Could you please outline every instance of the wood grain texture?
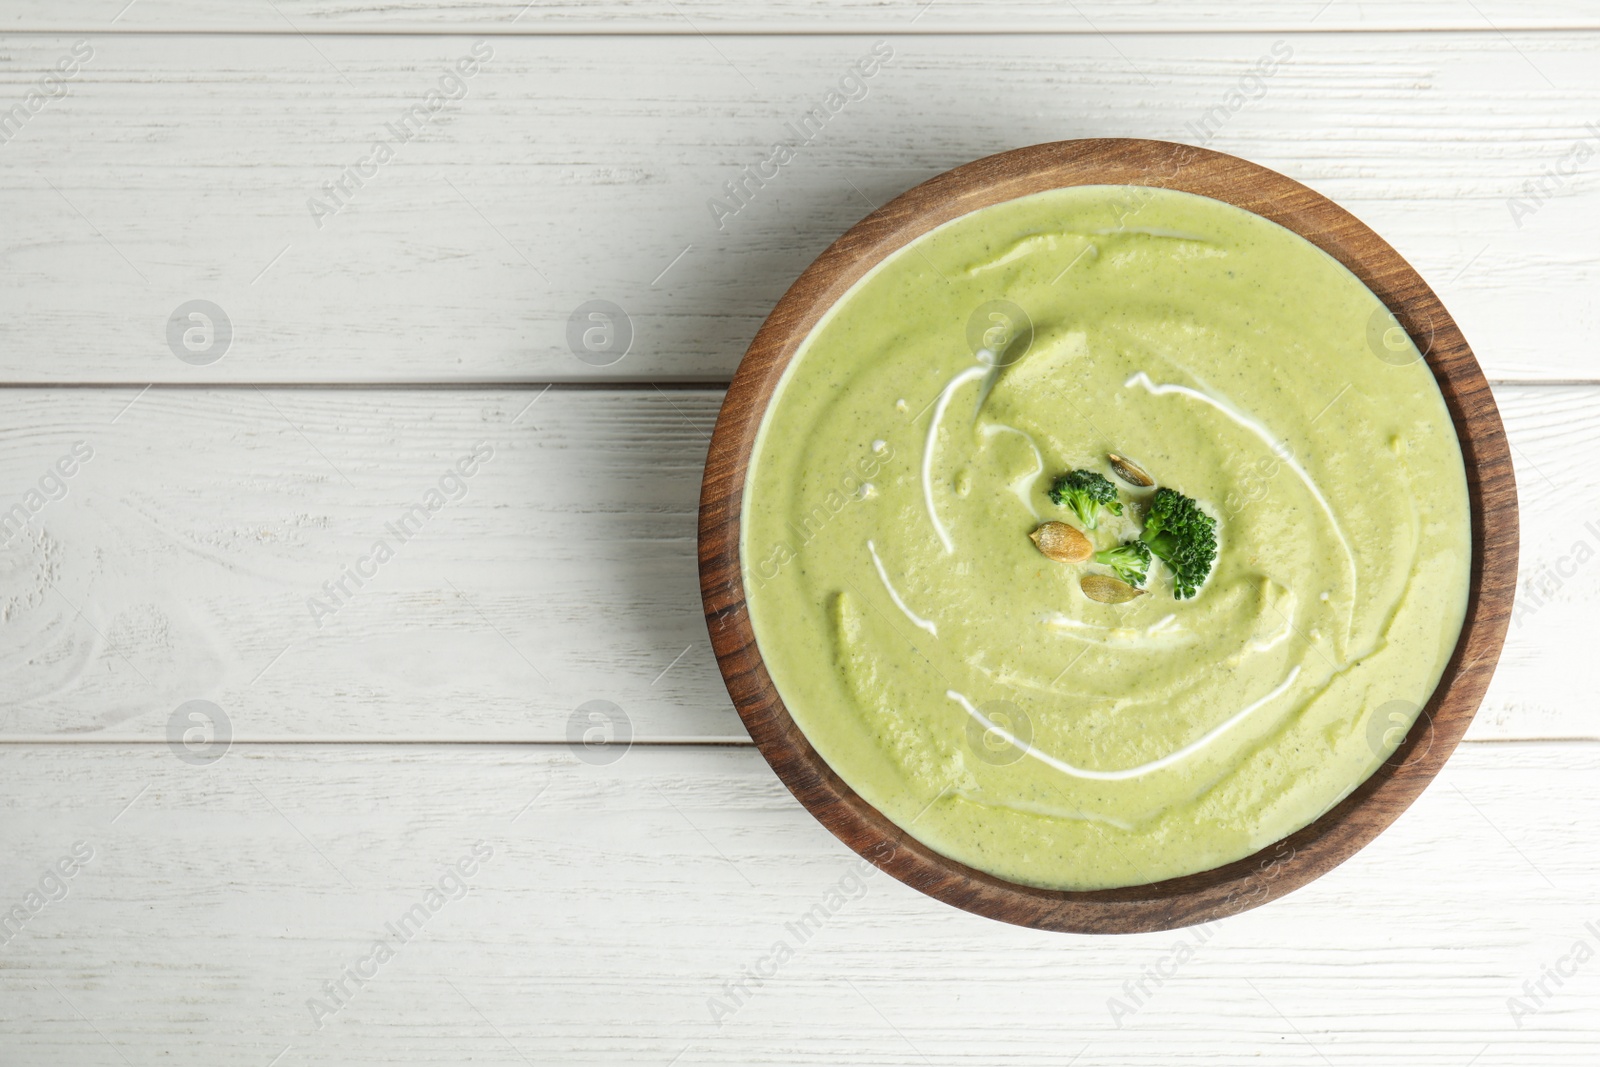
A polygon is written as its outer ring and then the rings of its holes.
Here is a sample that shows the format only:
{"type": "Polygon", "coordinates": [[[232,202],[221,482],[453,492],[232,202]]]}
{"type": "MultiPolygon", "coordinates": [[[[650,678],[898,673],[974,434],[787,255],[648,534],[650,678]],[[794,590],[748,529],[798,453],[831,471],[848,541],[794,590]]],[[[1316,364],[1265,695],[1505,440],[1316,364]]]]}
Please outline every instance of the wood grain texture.
{"type": "Polygon", "coordinates": [[[758,332],[729,390],[710,445],[701,500],[699,553],[702,591],[712,643],[735,706],[761,751],[798,799],[846,844],[911,886],[950,904],[1006,922],[1053,930],[1094,933],[1141,932],[1193,925],[1260,905],[1323,875],[1372,840],[1417,797],[1465,733],[1482,699],[1509,625],[1517,572],[1517,498],[1510,453],[1489,386],[1460,331],[1431,289],[1389,245],[1342,208],[1299,183],[1249,162],[1203,149],[1157,141],[1085,140],[1038,145],[986,158],[941,175],[899,197],[848,231],[799,277],[758,332]],[[749,618],[742,581],[740,527],[745,478],[760,423],[795,352],[823,316],[852,286],[889,255],[947,222],[985,207],[1053,188],[1105,184],[1169,188],[1221,199],[1271,220],[1316,243],[1364,282],[1406,327],[1435,375],[1462,445],[1474,538],[1469,595],[1460,640],[1420,720],[1395,755],[1320,819],[1256,854],[1218,869],[1143,886],[1087,892],[1048,891],[1005,881],[951,860],[915,840],[857,795],[821,758],[791,718],[764,665],[749,618]]]}
{"type": "MultiPolygon", "coordinates": [[[[0,517],[79,439],[96,454],[20,536],[0,546],[0,738],[88,737],[159,741],[178,702],[204,697],[224,707],[239,739],[392,739],[561,741],[579,703],[606,698],[626,711],[638,738],[748,740],[727,698],[698,608],[694,528],[701,473],[722,390],[622,389],[271,390],[0,389],[0,517]],[[448,505],[350,603],[319,628],[305,605],[477,441],[489,439],[498,449],[461,502],[448,505]]],[[[1587,679],[1550,665],[1583,663],[1591,651],[1592,606],[1599,601],[1600,387],[1498,386],[1495,391],[1518,469],[1523,538],[1519,604],[1497,674],[1468,736],[1479,740],[1600,736],[1587,679]]]]}
{"type": "MultiPolygon", "coordinates": [[[[795,803],[752,749],[638,745],[606,768],[582,763],[564,746],[381,744],[430,738],[564,741],[574,702],[599,697],[622,704],[640,739],[747,738],[726,699],[694,600],[693,508],[719,390],[653,392],[551,393],[505,432],[536,390],[153,390],[110,423],[147,382],[725,381],[766,312],[802,267],[872,206],[949,167],[1000,149],[1073,135],[1186,137],[1281,33],[1297,57],[1210,142],[1303,179],[1353,209],[1415,263],[1456,311],[1494,376],[1594,380],[1597,188],[1582,167],[1518,230],[1504,202],[1571,150],[1600,111],[1593,34],[1488,30],[1595,26],[1586,0],[1354,2],[1051,0],[730,4],[723,0],[406,0],[16,0],[1,6],[0,115],[85,35],[96,49],[83,74],[0,146],[0,382],[130,382],[132,389],[0,390],[0,506],[10,507],[79,436],[97,455],[34,523],[39,541],[0,549],[0,909],[15,907],[74,839],[94,842],[98,859],[0,951],[0,1062],[67,1065],[718,1064],[1043,1064],[1101,1067],[1347,1062],[1400,1067],[1590,1065],[1600,1024],[1589,968],[1519,1028],[1506,1009],[1593,921],[1596,745],[1466,744],[1407,815],[1354,859],[1291,897],[1221,923],[1193,960],[1162,982],[1178,934],[1076,939],[999,925],[941,905],[880,875],[720,1028],[707,1009],[859,862],[795,803]],[[380,526],[483,435],[502,445],[482,476],[315,638],[284,653],[310,590],[354,560],[380,526]],[[722,232],[704,207],[881,34],[904,58],[722,232]],[[497,52],[484,75],[320,232],[304,200],[360,155],[475,39],[373,35],[485,33],[497,52]],[[320,1032],[305,1005],[479,836],[498,848],[468,900],[453,902],[320,1032]],[[236,745],[214,766],[184,765],[164,744],[173,701],[197,696],[227,707],[236,739],[365,741],[350,746],[236,745]],[[221,301],[239,328],[227,358],[206,368],[178,363],[166,346],[163,318],[194,296],[221,301]],[[581,365],[564,338],[567,315],[595,296],[623,303],[637,326],[634,351],[614,368],[581,365]],[[1141,980],[1153,995],[1118,1025],[1107,1003],[1141,980]],[[921,30],[1016,29],[1012,38],[913,38],[921,30]],[[1428,26],[1473,32],[1302,34],[1316,30],[1428,26]],[[694,28],[822,35],[699,40],[694,28]],[[678,37],[539,38],[583,30],[678,37]],[[25,745],[21,736],[136,742],[25,745]]],[[[1600,389],[1497,387],[1521,478],[1525,585],[1501,667],[1468,739],[1599,736],[1585,664],[1592,655],[1600,389]]]]}
{"type": "MultiPolygon", "coordinates": [[[[707,206],[835,87],[875,37],[496,38],[481,74],[318,228],[307,207],[473,47],[474,37],[307,37],[279,35],[90,35],[94,58],[0,148],[0,195],[10,209],[0,244],[0,380],[45,382],[726,381],[765,314],[803,267],[871,208],[951,166],[1019,145],[1080,136],[1148,136],[1209,144],[1292,175],[1346,206],[1394,244],[1456,310],[1493,379],[1592,379],[1600,269],[1590,249],[1600,203],[1593,158],[1555,182],[1541,176],[1596,140],[1584,125],[1600,117],[1600,35],[1284,34],[1294,54],[1237,113],[1226,103],[1278,37],[1259,34],[887,37],[897,57],[735,216],[717,220],[707,206]],[[169,350],[164,324],[180,303],[201,297],[221,305],[235,328],[229,352],[209,367],[184,364],[169,350]],[[632,317],[633,349],[611,367],[583,363],[568,344],[568,317],[590,299],[612,300],[632,317]],[[1548,188],[1514,221],[1507,202],[1541,180],[1548,188]]],[[[74,36],[0,36],[0,114],[20,101],[73,46],[74,36]]]]}
{"type": "Polygon", "coordinates": [[[1,551],[0,612],[5,618],[3,731],[15,735],[102,733],[160,741],[169,715],[186,699],[206,698],[224,707],[238,736],[558,740],[579,704],[602,698],[621,705],[643,735],[676,738],[727,734],[736,729],[717,691],[696,603],[692,557],[695,491],[718,394],[669,392],[356,390],[0,390],[0,451],[10,512],[79,440],[94,450],[92,457],[1,551]],[[494,453],[463,480],[455,465],[482,442],[494,453]],[[445,502],[432,515],[411,513],[432,490],[445,502]]]}
{"type": "Polygon", "coordinates": [[[1506,1005],[1596,922],[1591,828],[1600,816],[1600,744],[1465,746],[1393,829],[1347,864],[1287,899],[1197,931],[1111,939],[1055,935],[996,924],[942,905],[868,869],[805,814],[751,749],[641,748],[602,768],[547,747],[238,746],[211,767],[189,767],[158,746],[0,747],[0,900],[8,910],[79,839],[96,850],[64,899],[48,905],[0,950],[0,1060],[18,1064],[262,1067],[289,1047],[276,1067],[492,1064],[801,1065],[1047,1064],[1059,1067],[1357,1063],[1379,1067],[1530,1067],[1589,1063],[1600,1018],[1592,960],[1518,1027],[1506,1005]],[[307,1007],[479,839],[495,848],[464,899],[448,903],[318,1030],[307,1007]],[[794,954],[717,1025],[709,1004],[784,941],[794,954]],[[1114,1018],[1111,999],[1137,1010],[1114,1018]]]}
{"type": "Polygon", "coordinates": [[[679,33],[700,31],[789,33],[993,31],[996,27],[1024,32],[1129,32],[1396,29],[1463,30],[1486,33],[1529,28],[1594,28],[1600,25],[1593,8],[1579,0],[1480,0],[1467,5],[1450,0],[1399,0],[1378,4],[1341,0],[1188,0],[1180,5],[1147,0],[1078,0],[1070,5],[1044,0],[955,0],[879,2],[872,0],[775,0],[756,11],[732,0],[676,0],[672,5],[645,0],[569,0],[531,4],[524,0],[437,0],[400,5],[364,0],[278,0],[269,6],[238,0],[214,4],[199,0],[143,0],[127,9],[87,0],[15,0],[6,7],[0,28],[35,31],[140,31],[283,32],[295,27],[308,33],[353,32],[464,32],[497,33],[600,32],[679,33]]]}

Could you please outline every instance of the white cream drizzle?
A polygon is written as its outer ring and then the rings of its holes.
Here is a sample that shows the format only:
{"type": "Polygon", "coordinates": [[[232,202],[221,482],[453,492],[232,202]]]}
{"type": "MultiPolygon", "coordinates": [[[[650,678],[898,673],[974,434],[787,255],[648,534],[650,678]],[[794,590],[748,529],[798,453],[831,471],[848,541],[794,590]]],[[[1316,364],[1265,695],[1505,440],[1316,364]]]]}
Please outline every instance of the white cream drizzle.
{"type": "Polygon", "coordinates": [[[954,376],[942,389],[935,403],[926,436],[921,465],[921,477],[922,489],[927,512],[946,554],[954,553],[954,544],[947,530],[938,516],[932,493],[932,468],[938,428],[955,390],[966,383],[984,376],[989,370],[987,366],[977,365],[966,369],[954,376]]]}
{"type": "Polygon", "coordinates": [[[1153,396],[1176,394],[1192,398],[1215,408],[1237,424],[1258,436],[1279,459],[1294,472],[1321,507],[1328,519],[1346,557],[1350,575],[1352,611],[1357,588],[1357,573],[1353,552],[1339,522],[1326,498],[1305,469],[1291,456],[1280,451],[1278,440],[1264,425],[1244,414],[1225,401],[1202,391],[1178,384],[1155,384],[1144,371],[1139,371],[1124,382],[1125,389],[1138,384],[1153,396]]]}
{"type": "Polygon", "coordinates": [[[1044,471],[1044,463],[1041,452],[1032,436],[1024,431],[1003,423],[987,423],[980,428],[985,437],[989,438],[1003,432],[1014,433],[1024,438],[1032,450],[1036,463],[1035,469],[1020,476],[1008,483],[1008,490],[1019,499],[1035,519],[1040,519],[1041,515],[1034,504],[1032,489],[1034,483],[1044,471]]]}
{"type": "Polygon", "coordinates": [[[1275,632],[1265,637],[1257,637],[1246,643],[1245,649],[1253,653],[1259,653],[1269,651],[1289,638],[1294,630],[1293,620],[1298,604],[1298,596],[1290,589],[1283,599],[1287,600],[1286,609],[1275,604],[1267,605],[1282,619],[1283,625],[1275,632]]]}
{"type": "Polygon", "coordinates": [[[1041,616],[1041,621],[1049,628],[1065,632],[1065,636],[1091,643],[1108,642],[1135,648],[1169,648],[1184,644],[1193,639],[1193,631],[1176,625],[1176,614],[1170,614],[1144,629],[1129,627],[1110,627],[1087,622],[1058,611],[1041,616]],[[1091,637],[1071,631],[1083,631],[1091,637]]]}
{"type": "Polygon", "coordinates": [[[1287,640],[1292,631],[1292,627],[1286,619],[1285,625],[1277,632],[1269,638],[1263,641],[1252,641],[1246,644],[1247,649],[1255,654],[1268,651],[1287,640]]]}
{"type": "Polygon", "coordinates": [[[877,572],[892,601],[913,624],[927,631],[932,635],[937,636],[937,627],[935,623],[919,616],[912,611],[891,583],[884,566],[876,551],[873,541],[868,539],[867,546],[877,572]]]}
{"type": "Polygon", "coordinates": [[[1170,767],[1198,751],[1242,721],[1255,711],[1279,697],[1293,685],[1301,669],[1296,665],[1280,685],[1189,744],[1157,760],[1119,771],[1097,771],[1074,766],[1022,742],[1013,735],[987,718],[962,694],[952,689],[946,692],[947,697],[957,702],[978,723],[1027,755],[1062,773],[1078,778],[1107,781],[1127,780],[1170,767]]]}

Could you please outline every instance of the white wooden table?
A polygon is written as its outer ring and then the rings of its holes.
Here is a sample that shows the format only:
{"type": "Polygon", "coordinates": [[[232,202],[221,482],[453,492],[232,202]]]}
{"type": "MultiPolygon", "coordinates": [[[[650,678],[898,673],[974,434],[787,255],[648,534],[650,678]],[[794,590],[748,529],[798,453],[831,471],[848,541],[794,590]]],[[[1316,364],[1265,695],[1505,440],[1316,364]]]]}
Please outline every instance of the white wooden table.
{"type": "Polygon", "coordinates": [[[0,558],[0,1064],[635,1064],[1595,1064],[1600,1059],[1600,737],[1593,684],[1600,553],[1600,7],[1583,0],[1071,2],[733,0],[409,0],[5,0],[0,27],[0,506],[13,519],[0,558]],[[793,802],[749,743],[720,683],[699,612],[693,537],[699,473],[722,389],[765,311],[806,263],[871,206],[948,167],[1008,147],[1087,135],[1203,140],[1301,179],[1363,216],[1417,266],[1450,305],[1495,384],[1517,463],[1524,510],[1521,603],[1498,675],[1468,740],[1412,811],[1359,857],[1286,900],[1198,931],[1103,939],[1034,933],[962,914],[872,874],[793,802]],[[881,40],[893,61],[857,85],[795,159],[730,214],[707,207],[839,84],[881,40]],[[569,344],[569,317],[595,299],[622,309],[627,355],[569,344]],[[621,759],[580,759],[592,701],[607,701],[621,759]],[[1269,79],[1249,74],[1277,46],[1293,53],[1269,79]]]}

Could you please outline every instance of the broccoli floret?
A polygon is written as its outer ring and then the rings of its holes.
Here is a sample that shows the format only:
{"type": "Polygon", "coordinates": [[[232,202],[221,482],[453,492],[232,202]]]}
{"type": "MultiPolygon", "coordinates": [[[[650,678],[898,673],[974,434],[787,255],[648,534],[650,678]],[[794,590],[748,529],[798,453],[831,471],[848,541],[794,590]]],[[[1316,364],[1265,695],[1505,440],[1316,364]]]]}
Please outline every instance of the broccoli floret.
{"type": "Polygon", "coordinates": [[[1161,559],[1173,574],[1176,599],[1191,599],[1207,579],[1215,562],[1218,550],[1215,532],[1216,520],[1204,512],[1194,500],[1170,488],[1162,487],[1155,491],[1141,538],[1155,556],[1161,559]]]}
{"type": "Polygon", "coordinates": [[[1097,551],[1093,557],[1094,562],[1112,568],[1119,579],[1131,585],[1144,586],[1151,557],[1151,550],[1143,541],[1133,540],[1121,545],[1097,551]]]}
{"type": "Polygon", "coordinates": [[[1103,508],[1113,514],[1122,514],[1122,504],[1118,501],[1116,487],[1100,473],[1081,469],[1069,472],[1057,478],[1049,491],[1050,499],[1059,506],[1070,507],[1088,530],[1097,528],[1099,510],[1103,508]]]}

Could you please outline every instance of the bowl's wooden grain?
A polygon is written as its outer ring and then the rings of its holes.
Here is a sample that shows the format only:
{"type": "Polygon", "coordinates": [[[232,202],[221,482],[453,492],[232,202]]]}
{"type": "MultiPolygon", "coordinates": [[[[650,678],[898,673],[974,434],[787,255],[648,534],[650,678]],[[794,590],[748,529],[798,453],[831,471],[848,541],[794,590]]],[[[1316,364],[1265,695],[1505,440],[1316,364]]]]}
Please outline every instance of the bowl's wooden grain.
{"type": "Polygon", "coordinates": [[[1226,154],[1156,140],[1098,139],[1044,144],[991,156],[944,173],[900,196],[853,227],[811,264],[779,302],[749,347],[725,399],[708,454],[700,509],[699,556],[702,591],[711,639],[730,694],[751,736],[784,783],[832,833],[896,878],[946,903],[1005,922],[1052,930],[1113,933],[1159,930],[1203,922],[1258,906],[1310,881],[1347,859],[1384,829],[1420,794],[1458,743],[1480,703],[1508,628],[1517,571],[1518,525],[1514,477],[1507,442],[1488,384],[1456,324],[1427,284],[1386,242],[1335,203],[1283,175],[1226,154]],[[764,665],[749,620],[740,567],[740,516],[745,479],[759,425],[785,367],[822,314],[876,263],[918,236],[972,210],[1043,190],[1086,183],[1155,186],[1201,194],[1245,208],[1304,236],[1352,270],[1395,314],[1427,357],[1451,413],[1465,459],[1473,532],[1470,598],[1459,642],[1437,689],[1401,749],[1343,802],[1304,829],[1251,857],[1202,873],[1129,888],[1082,892],[1049,891],[1004,881],[948,859],[917,842],[853,792],[818,755],[790,717],[764,665]]]}

